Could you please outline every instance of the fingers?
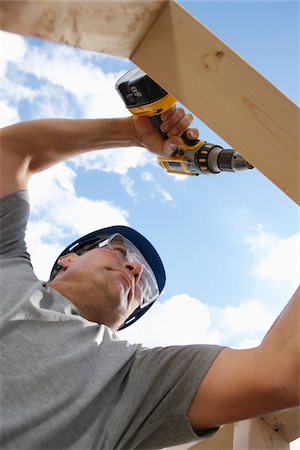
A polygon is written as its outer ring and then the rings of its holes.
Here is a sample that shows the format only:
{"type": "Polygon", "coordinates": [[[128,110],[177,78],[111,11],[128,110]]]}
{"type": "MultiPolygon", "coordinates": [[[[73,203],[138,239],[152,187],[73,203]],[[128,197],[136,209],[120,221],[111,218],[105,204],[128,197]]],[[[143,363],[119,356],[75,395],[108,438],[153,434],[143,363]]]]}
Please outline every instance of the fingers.
{"type": "Polygon", "coordinates": [[[189,127],[193,120],[193,116],[190,114],[186,114],[182,108],[177,108],[174,106],[165,112],[161,115],[162,123],[160,127],[162,131],[167,133],[169,137],[174,136],[180,135],[183,131],[189,127]]]}
{"type": "Polygon", "coordinates": [[[194,140],[198,139],[199,137],[199,130],[195,128],[190,128],[188,129],[186,134],[189,139],[194,140]]]}
{"type": "Polygon", "coordinates": [[[163,144],[161,154],[164,156],[170,156],[183,144],[183,140],[178,136],[172,136],[172,137],[164,141],[163,144]]]}

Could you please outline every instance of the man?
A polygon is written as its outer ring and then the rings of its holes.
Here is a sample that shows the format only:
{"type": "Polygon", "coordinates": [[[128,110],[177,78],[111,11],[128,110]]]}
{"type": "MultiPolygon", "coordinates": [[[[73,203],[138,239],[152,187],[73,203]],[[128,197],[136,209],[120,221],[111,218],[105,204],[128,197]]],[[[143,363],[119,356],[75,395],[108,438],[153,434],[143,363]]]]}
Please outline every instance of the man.
{"type": "MultiPolygon", "coordinates": [[[[84,120],[43,120],[20,123],[3,129],[1,135],[1,271],[1,330],[2,342],[1,441],[3,449],[133,449],[160,448],[210,436],[220,424],[239,420],[299,404],[299,290],[292,298],[258,348],[242,350],[203,345],[148,349],[122,341],[114,332],[136,321],[156,300],[165,282],[163,266],[154,248],[142,235],[127,227],[111,227],[91,233],[68,246],[55,262],[49,282],[40,282],[34,275],[24,241],[28,213],[27,184],[31,175],[77,154],[103,148],[129,146],[141,146],[157,154],[171,154],[182,142],[179,134],[190,125],[193,117],[174,107],[162,115],[162,129],[170,136],[165,142],[147,118],[133,117],[122,119],[84,120]]],[[[189,138],[197,138],[198,130],[190,129],[189,138]]]]}

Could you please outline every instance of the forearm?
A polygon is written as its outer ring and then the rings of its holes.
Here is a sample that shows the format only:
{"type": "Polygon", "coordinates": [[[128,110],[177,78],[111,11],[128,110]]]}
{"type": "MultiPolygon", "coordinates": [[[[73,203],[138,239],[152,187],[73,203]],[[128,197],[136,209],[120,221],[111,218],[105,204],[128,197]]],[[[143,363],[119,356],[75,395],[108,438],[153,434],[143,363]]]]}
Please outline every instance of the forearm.
{"type": "Polygon", "coordinates": [[[1,195],[6,195],[17,190],[26,188],[30,175],[48,168],[64,160],[79,154],[99,149],[118,147],[124,147],[138,145],[135,135],[135,129],[132,124],[131,118],[119,118],[115,119],[45,119],[23,122],[1,129],[1,195]]]}
{"type": "Polygon", "coordinates": [[[4,151],[14,152],[21,158],[30,158],[30,169],[34,172],[44,169],[63,160],[82,153],[98,149],[137,145],[133,135],[129,117],[119,119],[45,119],[23,122],[13,125],[2,130],[1,135],[1,143],[4,151]]]}
{"type": "Polygon", "coordinates": [[[278,359],[278,364],[280,364],[280,370],[284,373],[286,373],[287,387],[291,387],[291,395],[298,395],[298,401],[299,403],[300,385],[300,329],[299,325],[300,311],[300,286],[298,288],[286,306],[274,323],[264,338],[260,347],[270,355],[270,359],[274,362],[278,359]]]}
{"type": "MultiPolygon", "coordinates": [[[[174,106],[162,115],[165,130],[168,134],[169,138],[165,140],[147,117],[134,117],[111,119],[47,119],[24,122],[7,127],[0,130],[1,148],[0,196],[7,195],[21,189],[26,189],[28,180],[31,174],[41,171],[75,155],[95,150],[116,147],[140,146],[157,155],[171,155],[178,146],[182,145],[181,133],[188,128],[192,121],[192,115],[184,113],[182,109],[174,106]]],[[[197,139],[199,134],[197,129],[188,129],[189,139],[197,139]]]]}

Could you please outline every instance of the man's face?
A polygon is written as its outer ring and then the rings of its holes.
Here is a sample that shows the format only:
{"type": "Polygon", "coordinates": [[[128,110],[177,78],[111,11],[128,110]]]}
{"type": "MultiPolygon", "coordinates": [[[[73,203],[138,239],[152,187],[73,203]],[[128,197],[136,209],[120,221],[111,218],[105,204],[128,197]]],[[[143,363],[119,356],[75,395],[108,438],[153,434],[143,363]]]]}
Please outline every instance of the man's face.
{"type": "Polygon", "coordinates": [[[117,331],[124,322],[137,307],[141,305],[143,298],[141,275],[143,271],[142,265],[137,262],[130,263],[123,257],[122,247],[120,243],[112,248],[94,248],[81,255],[74,253],[69,253],[59,260],[61,268],[56,277],[49,285],[69,299],[79,310],[82,316],[94,322],[105,324],[110,327],[113,331],[117,331]]]}

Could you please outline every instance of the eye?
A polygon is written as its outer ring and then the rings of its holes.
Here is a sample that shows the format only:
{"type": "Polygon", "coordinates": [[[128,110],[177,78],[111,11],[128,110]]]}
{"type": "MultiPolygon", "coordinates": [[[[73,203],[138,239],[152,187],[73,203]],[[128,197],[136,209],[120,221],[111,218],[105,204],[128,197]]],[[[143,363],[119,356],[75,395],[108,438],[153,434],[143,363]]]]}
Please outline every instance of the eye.
{"type": "Polygon", "coordinates": [[[123,259],[127,257],[127,251],[126,247],[125,247],[121,245],[114,245],[113,248],[114,252],[115,252],[123,259]]]}

